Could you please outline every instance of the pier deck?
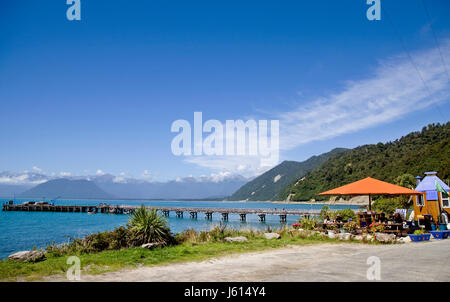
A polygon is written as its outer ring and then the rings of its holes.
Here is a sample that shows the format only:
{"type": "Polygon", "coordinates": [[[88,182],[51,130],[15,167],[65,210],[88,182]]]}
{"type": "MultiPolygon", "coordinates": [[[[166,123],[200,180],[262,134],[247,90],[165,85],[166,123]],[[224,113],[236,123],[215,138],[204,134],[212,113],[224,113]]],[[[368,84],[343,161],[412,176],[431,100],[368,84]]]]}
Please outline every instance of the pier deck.
{"type": "MultiPolygon", "coordinates": [[[[286,222],[287,215],[305,216],[318,215],[321,210],[309,209],[294,209],[244,208],[222,208],[200,207],[172,207],[146,206],[147,209],[156,209],[166,216],[170,216],[170,212],[175,212],[177,217],[182,218],[185,212],[189,213],[191,218],[196,219],[198,213],[204,213],[206,219],[212,219],[212,215],[215,213],[221,214],[223,220],[228,220],[228,214],[240,214],[240,221],[245,221],[248,214],[253,214],[258,215],[260,221],[265,221],[265,215],[279,215],[281,222],[286,222]]],[[[106,204],[96,205],[63,205],[41,204],[11,204],[5,203],[2,207],[2,211],[17,211],[40,212],[49,212],[96,213],[125,214],[130,214],[140,207],[131,205],[110,205],[106,204]]]]}

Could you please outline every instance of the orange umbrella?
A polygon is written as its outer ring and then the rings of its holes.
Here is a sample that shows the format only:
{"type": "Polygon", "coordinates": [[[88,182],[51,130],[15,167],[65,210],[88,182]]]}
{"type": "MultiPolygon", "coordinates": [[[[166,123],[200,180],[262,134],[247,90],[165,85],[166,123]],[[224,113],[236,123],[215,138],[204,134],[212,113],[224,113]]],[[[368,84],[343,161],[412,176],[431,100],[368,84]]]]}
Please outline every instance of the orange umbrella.
{"type": "Polygon", "coordinates": [[[424,193],[417,191],[382,181],[369,177],[366,178],[334,189],[327,191],[323,192],[317,195],[347,195],[351,196],[358,195],[369,195],[369,210],[371,210],[371,195],[420,195],[424,193]]]}

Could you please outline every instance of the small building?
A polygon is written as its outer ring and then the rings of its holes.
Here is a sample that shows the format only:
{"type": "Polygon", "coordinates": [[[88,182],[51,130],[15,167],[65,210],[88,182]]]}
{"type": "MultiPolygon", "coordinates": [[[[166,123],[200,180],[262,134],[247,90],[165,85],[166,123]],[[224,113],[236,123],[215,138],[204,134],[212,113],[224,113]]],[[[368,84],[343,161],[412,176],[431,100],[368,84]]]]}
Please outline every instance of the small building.
{"type": "Polygon", "coordinates": [[[417,183],[416,191],[424,192],[424,195],[418,195],[414,196],[414,210],[415,220],[422,219],[426,215],[432,215],[433,219],[435,222],[439,221],[439,216],[441,211],[445,211],[450,214],[450,209],[449,198],[442,195],[442,193],[436,190],[436,181],[443,187],[445,191],[450,192],[450,187],[437,177],[437,172],[426,172],[425,175],[426,175],[423,179],[418,176],[416,177],[417,183]]]}

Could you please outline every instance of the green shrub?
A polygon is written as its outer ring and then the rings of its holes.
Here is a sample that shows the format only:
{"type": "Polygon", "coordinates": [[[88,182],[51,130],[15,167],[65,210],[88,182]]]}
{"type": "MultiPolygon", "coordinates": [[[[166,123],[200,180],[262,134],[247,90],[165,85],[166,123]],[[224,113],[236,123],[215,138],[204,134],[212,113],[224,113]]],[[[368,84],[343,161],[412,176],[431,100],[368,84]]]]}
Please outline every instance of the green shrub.
{"type": "Polygon", "coordinates": [[[373,209],[378,212],[384,213],[388,216],[394,214],[395,210],[398,209],[408,209],[409,207],[407,203],[401,198],[379,198],[374,201],[373,205],[373,209]]]}
{"type": "Polygon", "coordinates": [[[328,224],[327,226],[326,224],[326,229],[330,231],[334,231],[338,229],[338,227],[336,225],[332,224],[328,224]]]}
{"type": "Polygon", "coordinates": [[[335,211],[331,211],[329,207],[327,206],[323,206],[320,212],[319,216],[321,220],[324,220],[327,216],[331,219],[335,219],[337,215],[340,215],[343,221],[347,221],[350,219],[355,220],[357,217],[355,213],[352,209],[343,209],[335,211]]]}
{"type": "Polygon", "coordinates": [[[279,229],[275,231],[274,232],[278,234],[282,237],[284,237],[288,235],[289,235],[291,229],[286,225],[281,225],[283,226],[279,229]]]}
{"type": "Polygon", "coordinates": [[[245,230],[241,230],[240,233],[241,233],[240,235],[244,236],[251,240],[262,236],[261,232],[257,231],[256,231],[253,229],[249,229],[245,230]]]}
{"type": "Polygon", "coordinates": [[[192,242],[194,243],[204,241],[208,241],[206,240],[202,240],[202,239],[198,232],[193,229],[188,229],[176,235],[176,241],[180,243],[185,242],[192,242]]]}
{"type": "Polygon", "coordinates": [[[373,223],[369,225],[369,228],[370,232],[383,232],[384,230],[384,225],[380,223],[373,223]]]}
{"type": "Polygon", "coordinates": [[[352,209],[340,209],[342,210],[338,210],[333,214],[335,214],[334,217],[338,216],[336,215],[341,215],[341,217],[343,221],[347,221],[350,219],[355,220],[357,217],[355,213],[352,209]]]}
{"type": "Polygon", "coordinates": [[[320,212],[319,216],[322,221],[327,217],[327,216],[331,218],[334,217],[334,214],[326,204],[325,206],[323,206],[320,212]]]}
{"type": "Polygon", "coordinates": [[[72,254],[93,253],[108,250],[117,250],[141,245],[145,243],[158,242],[173,243],[174,239],[172,235],[165,219],[156,212],[156,210],[149,211],[143,206],[132,215],[128,223],[127,227],[122,226],[111,231],[100,232],[91,234],[81,239],[77,238],[72,238],[70,243],[61,245],[50,244],[46,250],[48,254],[58,256],[72,254]]]}
{"type": "Polygon", "coordinates": [[[120,227],[115,229],[111,232],[109,232],[109,249],[114,249],[114,250],[128,247],[130,244],[131,234],[130,230],[122,226],[120,227]]]}
{"type": "Polygon", "coordinates": [[[316,228],[317,222],[315,218],[304,217],[300,219],[299,222],[301,226],[299,227],[305,230],[312,230],[316,228]]]}
{"type": "Polygon", "coordinates": [[[212,228],[209,233],[210,237],[212,241],[223,241],[226,236],[227,238],[230,234],[230,232],[227,228],[227,224],[225,223],[220,222],[220,225],[217,225],[212,228]]]}
{"type": "Polygon", "coordinates": [[[211,237],[209,233],[210,232],[202,231],[201,231],[199,235],[201,243],[202,242],[207,242],[211,241],[211,237]]]}
{"type": "Polygon", "coordinates": [[[137,246],[147,243],[158,242],[172,243],[173,237],[168,226],[166,219],[162,216],[158,214],[156,209],[149,210],[143,205],[133,213],[128,223],[128,227],[131,232],[131,240],[132,245],[137,246]]]}
{"type": "Polygon", "coordinates": [[[350,232],[355,232],[358,227],[358,223],[354,221],[349,221],[351,222],[348,222],[343,225],[344,229],[350,232]]]}
{"type": "Polygon", "coordinates": [[[111,231],[100,232],[91,234],[83,238],[72,238],[70,243],[57,245],[51,243],[46,249],[47,254],[55,256],[60,256],[70,254],[78,254],[98,252],[106,250],[117,250],[129,247],[130,245],[130,240],[131,232],[126,228],[122,226],[111,231]]]}
{"type": "Polygon", "coordinates": [[[414,235],[423,235],[427,233],[423,230],[416,230],[415,232],[414,230],[414,235]]]}

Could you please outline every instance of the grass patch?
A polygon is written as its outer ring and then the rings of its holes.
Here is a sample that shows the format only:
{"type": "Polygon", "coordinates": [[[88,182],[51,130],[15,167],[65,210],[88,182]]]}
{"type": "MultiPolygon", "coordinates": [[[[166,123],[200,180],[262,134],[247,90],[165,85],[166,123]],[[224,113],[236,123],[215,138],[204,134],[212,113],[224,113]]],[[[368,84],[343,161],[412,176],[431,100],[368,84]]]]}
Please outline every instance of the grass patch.
{"type": "MultiPolygon", "coordinates": [[[[128,268],[134,268],[140,266],[144,266],[161,265],[173,263],[196,261],[201,261],[210,258],[232,254],[259,251],[276,248],[286,247],[288,245],[298,245],[313,244],[331,242],[345,242],[334,239],[323,238],[318,236],[313,236],[309,238],[304,238],[300,236],[283,236],[279,239],[274,239],[268,240],[259,236],[255,236],[246,242],[239,242],[231,243],[218,241],[204,242],[195,242],[187,241],[177,245],[160,247],[150,250],[138,247],[119,250],[110,250],[94,253],[77,254],[81,261],[82,274],[98,274],[128,268]]],[[[69,255],[60,256],[52,255],[48,255],[46,260],[38,263],[23,263],[6,260],[0,262],[0,279],[5,280],[13,281],[25,279],[29,281],[43,279],[41,277],[61,274],[65,274],[70,266],[66,262],[69,255]]]]}

